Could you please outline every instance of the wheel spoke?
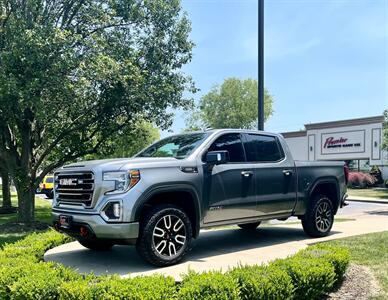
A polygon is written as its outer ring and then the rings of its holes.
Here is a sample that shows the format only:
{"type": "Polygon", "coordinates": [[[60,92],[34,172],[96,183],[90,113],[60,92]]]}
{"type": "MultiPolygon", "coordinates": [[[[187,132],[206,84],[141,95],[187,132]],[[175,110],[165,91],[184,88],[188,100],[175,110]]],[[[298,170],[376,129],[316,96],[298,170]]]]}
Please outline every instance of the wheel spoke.
{"type": "Polygon", "coordinates": [[[161,254],[162,252],[165,248],[167,244],[168,243],[164,240],[162,240],[155,248],[158,253],[161,254]]]}
{"type": "Polygon", "coordinates": [[[177,232],[181,229],[184,225],[183,221],[180,219],[178,219],[178,220],[175,224],[173,228],[174,231],[177,232]]]}
{"type": "Polygon", "coordinates": [[[158,227],[155,227],[153,235],[157,237],[163,237],[165,233],[165,232],[162,228],[158,227]]]}
{"type": "Polygon", "coordinates": [[[170,229],[171,227],[171,215],[168,215],[164,217],[164,224],[166,229],[170,229]]]}
{"type": "Polygon", "coordinates": [[[175,241],[178,243],[183,245],[185,243],[186,237],[182,235],[179,235],[175,236],[175,241]]]}
{"type": "Polygon", "coordinates": [[[174,243],[170,242],[169,245],[169,255],[171,256],[176,255],[176,248],[174,243]]]}
{"type": "Polygon", "coordinates": [[[326,226],[326,230],[327,229],[330,227],[330,223],[329,220],[325,219],[324,218],[324,222],[326,226]]]}

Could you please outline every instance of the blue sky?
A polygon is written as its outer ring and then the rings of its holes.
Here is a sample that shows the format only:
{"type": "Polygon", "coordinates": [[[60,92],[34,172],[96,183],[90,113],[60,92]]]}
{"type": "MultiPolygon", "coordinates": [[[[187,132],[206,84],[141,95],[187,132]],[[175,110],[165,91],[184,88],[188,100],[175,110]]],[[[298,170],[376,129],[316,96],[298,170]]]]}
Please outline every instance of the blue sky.
{"type": "MultiPolygon", "coordinates": [[[[277,132],[289,131],[302,129],[305,123],[344,119],[378,115],[388,106],[388,0],[265,0],[265,85],[274,97],[274,114],[265,125],[265,130],[277,132]]],[[[184,68],[184,72],[191,75],[200,91],[193,96],[198,101],[215,83],[221,83],[226,77],[257,78],[257,0],[183,0],[183,8],[187,12],[192,23],[192,39],[196,44],[192,62],[184,68]]],[[[177,112],[171,132],[180,132],[185,125],[182,113],[177,112]]]]}

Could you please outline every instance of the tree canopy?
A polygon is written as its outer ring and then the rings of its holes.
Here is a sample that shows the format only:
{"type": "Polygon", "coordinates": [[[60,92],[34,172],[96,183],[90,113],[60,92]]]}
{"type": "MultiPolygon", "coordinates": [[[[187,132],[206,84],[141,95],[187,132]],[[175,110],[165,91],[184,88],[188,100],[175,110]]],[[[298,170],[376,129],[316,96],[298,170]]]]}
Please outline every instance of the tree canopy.
{"type": "Polygon", "coordinates": [[[0,0],[0,163],[4,163],[14,180],[19,199],[19,215],[21,222],[33,219],[33,191],[45,174],[69,161],[97,152],[99,148],[132,129],[137,120],[148,121],[164,129],[171,124],[171,114],[167,113],[167,108],[188,107],[192,101],[183,97],[184,91],[195,92],[192,79],[181,72],[181,67],[190,61],[193,44],[189,39],[190,22],[182,11],[179,0],[97,0],[91,1],[55,0],[0,0]]]}
{"type": "MultiPolygon", "coordinates": [[[[258,113],[258,81],[253,79],[248,79],[228,78],[220,85],[215,86],[206,94],[202,97],[200,102],[196,109],[191,115],[187,121],[189,129],[202,129],[207,127],[216,128],[244,128],[248,129],[257,127],[258,113]]],[[[266,120],[272,115],[273,111],[272,107],[273,103],[273,98],[266,89],[265,91],[264,114],[266,120]]]]}

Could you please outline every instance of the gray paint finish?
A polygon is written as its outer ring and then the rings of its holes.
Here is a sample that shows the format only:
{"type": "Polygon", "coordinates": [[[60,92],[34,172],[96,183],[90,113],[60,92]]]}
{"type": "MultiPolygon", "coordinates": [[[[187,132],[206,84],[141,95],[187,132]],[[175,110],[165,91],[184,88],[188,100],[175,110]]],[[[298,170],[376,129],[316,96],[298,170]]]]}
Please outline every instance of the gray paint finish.
{"type": "Polygon", "coordinates": [[[132,239],[137,237],[139,220],[142,208],[151,198],[159,193],[181,191],[189,192],[192,196],[195,209],[193,213],[198,223],[197,233],[201,227],[229,224],[236,224],[278,218],[285,218],[295,215],[303,215],[308,204],[310,193],[317,184],[328,182],[334,183],[338,197],[338,207],[346,192],[343,163],[337,162],[295,162],[282,135],[263,132],[244,130],[222,129],[209,131],[208,137],[185,159],[165,158],[136,158],[91,161],[72,164],[58,169],[57,173],[93,172],[95,176],[93,202],[90,208],[59,203],[55,194],[53,202],[53,221],[57,222],[60,214],[71,216],[77,221],[88,224],[95,232],[97,238],[132,239]],[[255,163],[241,162],[210,166],[202,160],[212,143],[219,137],[228,133],[240,133],[261,134],[274,137],[278,140],[284,153],[284,158],[277,162],[255,163]],[[140,170],[141,179],[134,187],[122,194],[110,195],[105,194],[112,188],[112,183],[101,180],[103,172],[112,171],[128,171],[134,169],[140,170]],[[103,209],[110,200],[122,202],[122,216],[119,222],[109,223],[100,218],[103,209]],[[184,172],[185,168],[195,168],[196,172],[184,172]],[[249,176],[243,176],[241,172],[249,172],[249,176]],[[97,224],[94,220],[100,220],[97,224]]]}

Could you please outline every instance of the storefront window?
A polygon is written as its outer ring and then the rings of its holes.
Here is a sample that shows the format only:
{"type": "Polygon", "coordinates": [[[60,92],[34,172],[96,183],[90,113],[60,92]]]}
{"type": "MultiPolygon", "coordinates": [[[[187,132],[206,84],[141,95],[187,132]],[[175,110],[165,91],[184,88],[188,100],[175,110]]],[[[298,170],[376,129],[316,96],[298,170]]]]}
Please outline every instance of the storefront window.
{"type": "Polygon", "coordinates": [[[370,170],[370,164],[369,159],[364,159],[360,160],[353,160],[347,161],[349,168],[351,171],[364,172],[369,172],[370,170]]]}

